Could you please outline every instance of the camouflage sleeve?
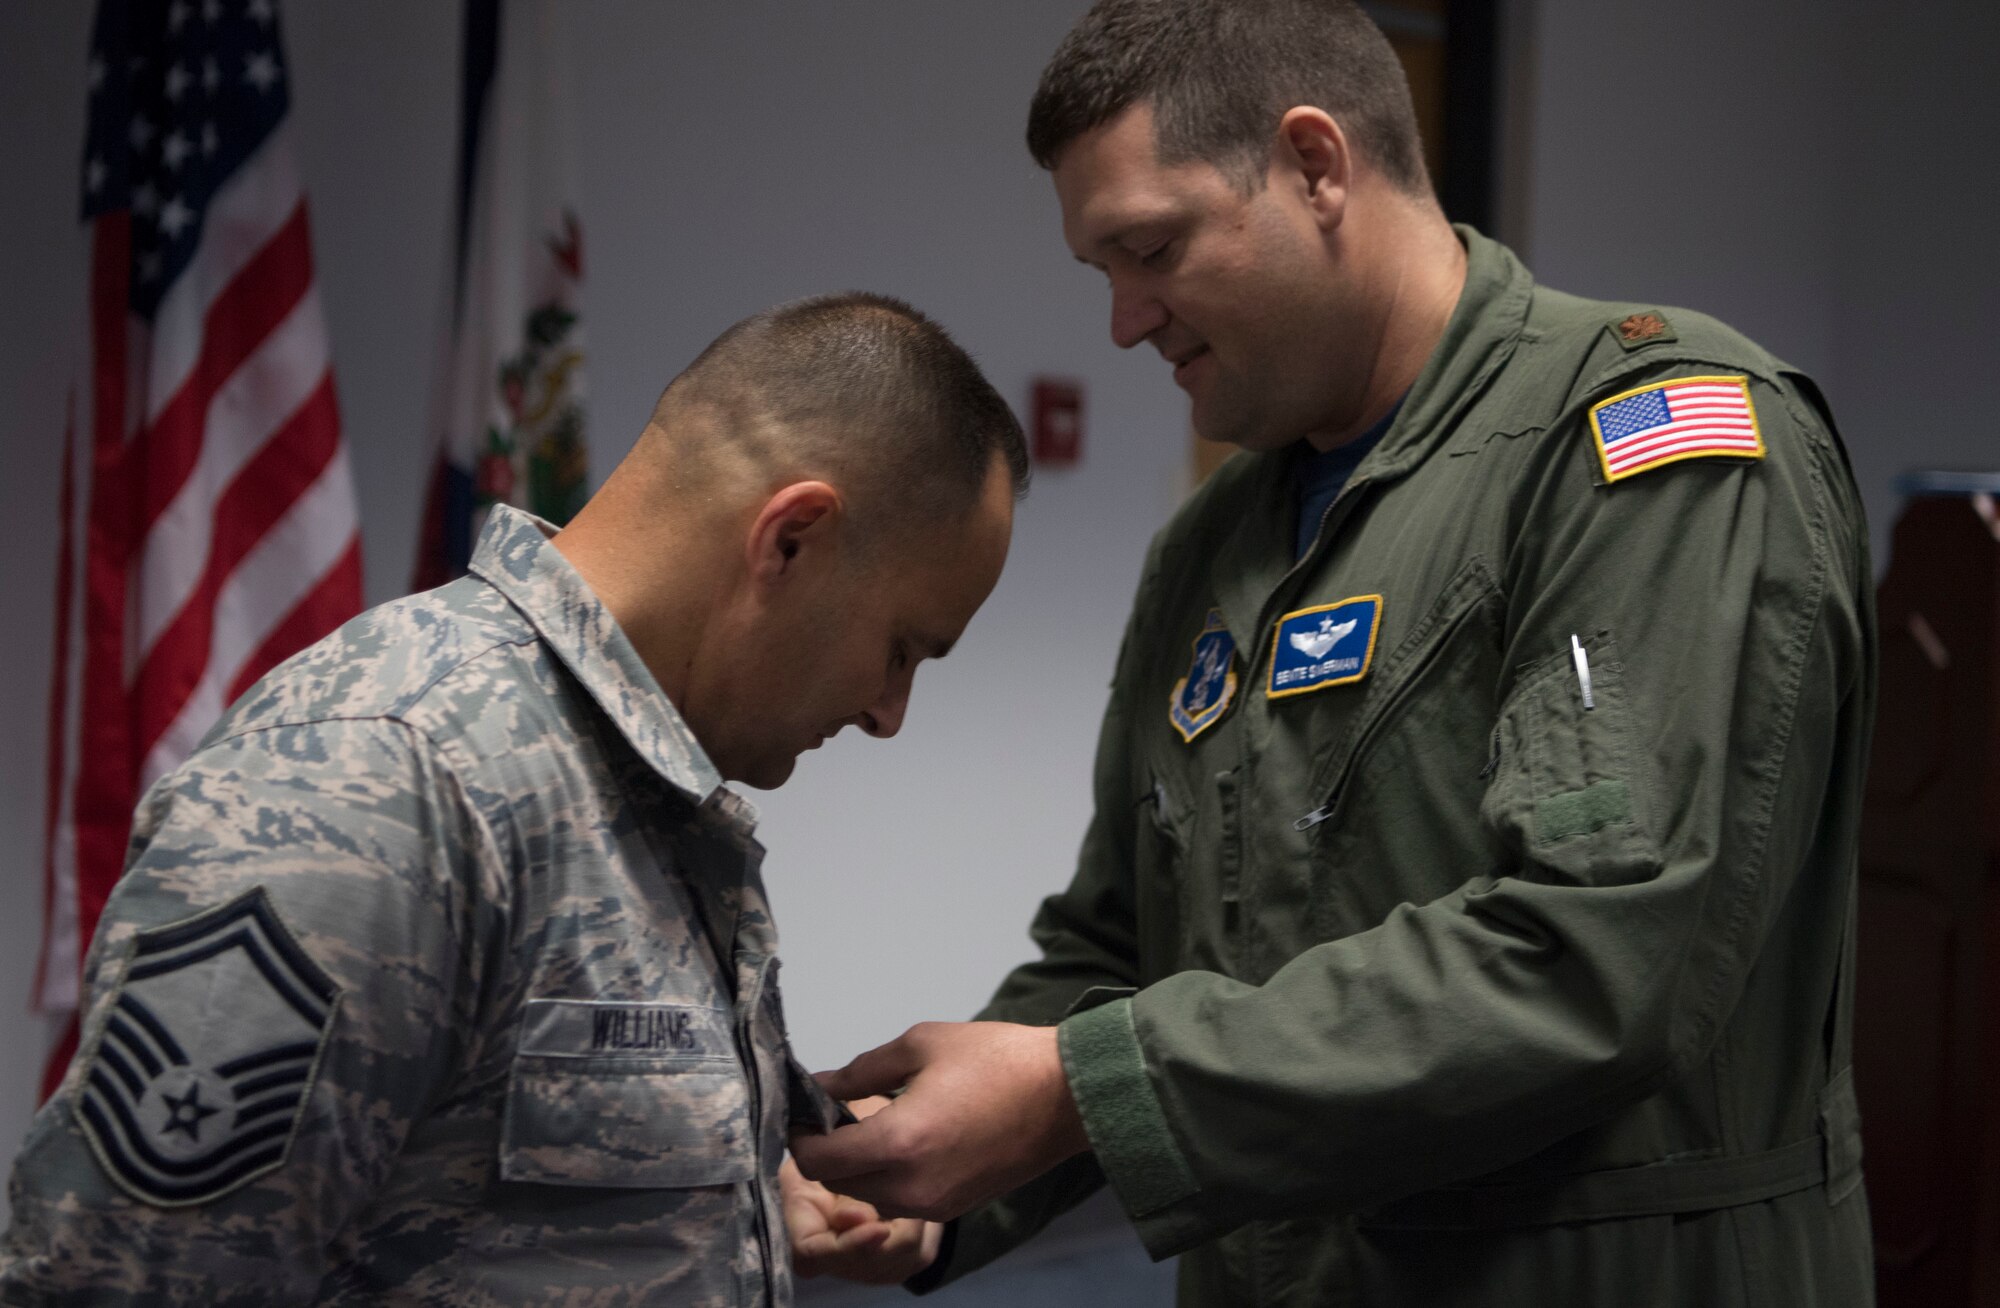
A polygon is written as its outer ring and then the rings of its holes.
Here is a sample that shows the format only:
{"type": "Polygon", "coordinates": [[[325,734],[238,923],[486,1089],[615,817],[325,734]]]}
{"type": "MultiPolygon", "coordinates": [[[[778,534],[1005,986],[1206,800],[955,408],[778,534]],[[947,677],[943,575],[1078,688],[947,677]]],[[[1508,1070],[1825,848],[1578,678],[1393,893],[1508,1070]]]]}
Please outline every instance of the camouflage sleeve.
{"type": "Polygon", "coordinates": [[[0,1246],[0,1300],[8,1303],[237,1304],[310,1301],[328,1265],[330,1246],[384,1181],[409,1128],[458,1060],[456,1033],[472,1030],[481,918],[501,910],[493,841],[430,741],[391,721],[343,720],[265,728],[214,743],[153,788],[138,812],[127,870],[106,907],[87,966],[83,1041],[58,1094],[38,1113],[9,1183],[13,1222],[0,1246]]]}

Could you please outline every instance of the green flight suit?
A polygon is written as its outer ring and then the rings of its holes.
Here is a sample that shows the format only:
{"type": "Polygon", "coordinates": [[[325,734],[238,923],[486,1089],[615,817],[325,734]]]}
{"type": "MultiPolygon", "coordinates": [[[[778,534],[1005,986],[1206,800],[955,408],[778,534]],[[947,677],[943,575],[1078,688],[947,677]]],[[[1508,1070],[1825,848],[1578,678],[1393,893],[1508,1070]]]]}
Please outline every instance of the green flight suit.
{"type": "Polygon", "coordinates": [[[1072,886],[1045,902],[1032,931],[1044,955],[1009,976],[983,1017],[1060,1025],[1062,1057],[1095,1150],[958,1223],[930,1285],[962,1275],[1015,1245],[1107,1178],[1154,1256],[1181,1254],[1181,1302],[1208,1305],[1843,1305],[1872,1303],[1870,1241],[1848,1050],[1857,826],[1874,696],[1872,581],[1860,500],[1827,411],[1811,381],[1709,317],[1588,301],[1540,288],[1503,247],[1466,230],[1467,286],[1436,353],[1295,564],[1292,453],[1238,457],[1216,474],[1154,541],[1125,637],[1095,765],[1095,812],[1072,886]],[[1682,376],[1745,378],[1763,455],[1696,457],[1610,480],[1589,414],[1599,402],[1682,376]],[[1284,615],[1379,596],[1334,610],[1372,628],[1360,671],[1272,697],[1275,645],[1316,652],[1326,641],[1284,615]],[[1168,709],[1226,626],[1234,695],[1187,740],[1168,709]]]}

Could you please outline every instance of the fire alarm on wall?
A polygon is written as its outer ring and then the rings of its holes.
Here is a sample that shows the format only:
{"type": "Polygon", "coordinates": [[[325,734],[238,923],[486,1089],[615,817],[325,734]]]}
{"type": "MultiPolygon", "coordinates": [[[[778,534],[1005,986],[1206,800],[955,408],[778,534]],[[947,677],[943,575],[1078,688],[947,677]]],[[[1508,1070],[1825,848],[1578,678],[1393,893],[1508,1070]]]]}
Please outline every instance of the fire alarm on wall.
{"type": "Polygon", "coordinates": [[[1033,382],[1030,435],[1032,459],[1039,465],[1055,467],[1076,465],[1080,460],[1082,440],[1082,385],[1075,381],[1041,376],[1033,382]]]}

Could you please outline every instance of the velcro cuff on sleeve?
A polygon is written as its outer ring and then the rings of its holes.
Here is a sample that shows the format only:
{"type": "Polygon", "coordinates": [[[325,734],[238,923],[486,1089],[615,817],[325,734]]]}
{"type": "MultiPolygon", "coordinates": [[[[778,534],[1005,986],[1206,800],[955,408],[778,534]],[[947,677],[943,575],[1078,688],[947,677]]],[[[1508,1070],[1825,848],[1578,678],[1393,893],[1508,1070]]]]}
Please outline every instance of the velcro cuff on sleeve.
{"type": "Polygon", "coordinates": [[[1137,1036],[1131,999],[1124,998],[1081,1012],[1064,1020],[1058,1029],[1060,1052],[1069,1085],[1099,1164],[1128,1214],[1137,1219],[1194,1195],[1199,1188],[1189,1164],[1173,1136],[1148,1075],[1137,1036]]]}

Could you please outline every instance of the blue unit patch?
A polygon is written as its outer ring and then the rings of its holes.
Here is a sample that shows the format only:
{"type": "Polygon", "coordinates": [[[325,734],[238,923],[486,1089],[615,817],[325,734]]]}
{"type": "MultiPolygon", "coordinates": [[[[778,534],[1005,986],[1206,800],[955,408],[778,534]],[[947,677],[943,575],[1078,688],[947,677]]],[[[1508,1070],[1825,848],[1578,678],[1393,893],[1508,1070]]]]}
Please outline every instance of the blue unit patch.
{"type": "Polygon", "coordinates": [[[1350,599],[1284,614],[1277,622],[1267,698],[1275,699],[1357,682],[1365,678],[1372,660],[1383,597],[1376,595],[1350,599]]]}
{"type": "Polygon", "coordinates": [[[1170,720],[1185,741],[1190,742],[1221,717],[1237,692],[1238,681],[1234,666],[1235,641],[1225,626],[1219,609],[1210,609],[1201,631],[1193,643],[1193,657],[1188,673],[1175,684],[1170,699],[1170,720]]]}
{"type": "Polygon", "coordinates": [[[185,921],[138,934],[122,986],[95,1035],[73,1112],[101,1165],[120,1188],[148,1204],[179,1207],[210,1201],[283,1164],[309,1095],[340,993],[329,977],[301,949],[259,888],[185,921]]]}

